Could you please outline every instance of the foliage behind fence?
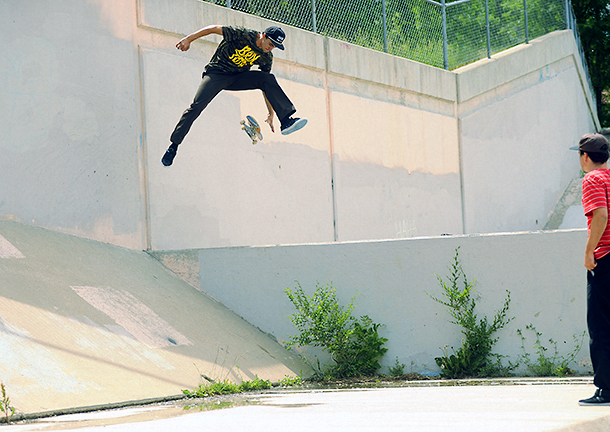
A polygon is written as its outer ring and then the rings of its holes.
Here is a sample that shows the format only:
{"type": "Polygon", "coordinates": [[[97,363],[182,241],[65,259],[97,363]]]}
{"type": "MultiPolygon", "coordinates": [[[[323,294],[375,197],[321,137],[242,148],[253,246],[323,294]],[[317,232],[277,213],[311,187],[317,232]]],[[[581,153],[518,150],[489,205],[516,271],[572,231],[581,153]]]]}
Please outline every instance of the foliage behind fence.
{"type": "Polygon", "coordinates": [[[556,30],[570,28],[569,19],[571,8],[566,0],[482,0],[460,0],[449,2],[430,0],[209,0],[214,3],[275,21],[318,33],[330,37],[399,56],[438,67],[452,69],[556,30]],[[444,32],[443,10],[446,16],[444,32]]]}

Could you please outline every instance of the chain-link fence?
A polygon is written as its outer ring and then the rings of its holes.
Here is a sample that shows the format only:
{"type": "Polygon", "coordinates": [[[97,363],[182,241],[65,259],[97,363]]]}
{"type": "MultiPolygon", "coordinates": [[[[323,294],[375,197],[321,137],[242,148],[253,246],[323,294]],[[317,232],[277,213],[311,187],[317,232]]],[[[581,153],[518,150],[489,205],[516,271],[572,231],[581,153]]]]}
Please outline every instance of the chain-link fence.
{"type": "Polygon", "coordinates": [[[566,5],[565,0],[473,0],[466,2],[456,2],[447,4],[447,33],[448,58],[445,63],[445,68],[453,68],[480,59],[518,44],[523,43],[553,31],[567,28],[565,11],[566,5]]]}
{"type": "Polygon", "coordinates": [[[207,0],[207,1],[365,47],[381,51],[445,69],[453,69],[538,37],[556,30],[572,29],[577,40],[586,75],[588,72],[580,44],[570,0],[455,0],[451,2],[432,0],[207,0]]]}
{"type": "Polygon", "coordinates": [[[568,0],[457,0],[452,2],[429,0],[210,0],[211,2],[362,46],[382,51],[438,67],[452,69],[556,30],[569,28],[571,8],[568,0]]]}

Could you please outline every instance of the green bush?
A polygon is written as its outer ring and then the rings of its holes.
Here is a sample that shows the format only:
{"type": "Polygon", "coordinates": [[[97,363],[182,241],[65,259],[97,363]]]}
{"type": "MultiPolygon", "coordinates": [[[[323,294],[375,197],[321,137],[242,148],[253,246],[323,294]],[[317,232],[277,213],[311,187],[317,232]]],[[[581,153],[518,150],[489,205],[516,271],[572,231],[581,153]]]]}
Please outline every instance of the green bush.
{"type": "Polygon", "coordinates": [[[299,331],[298,335],[290,336],[289,347],[295,345],[320,347],[329,353],[334,364],[325,372],[319,369],[318,373],[321,377],[336,378],[342,378],[374,375],[380,367],[379,360],[388,349],[383,347],[387,339],[380,336],[378,332],[381,325],[374,322],[366,315],[357,320],[352,315],[355,297],[350,302],[345,309],[337,302],[335,289],[330,283],[325,286],[317,284],[314,294],[309,298],[297,281],[297,285],[294,289],[286,288],[285,292],[297,310],[290,318],[293,324],[299,331]]]}

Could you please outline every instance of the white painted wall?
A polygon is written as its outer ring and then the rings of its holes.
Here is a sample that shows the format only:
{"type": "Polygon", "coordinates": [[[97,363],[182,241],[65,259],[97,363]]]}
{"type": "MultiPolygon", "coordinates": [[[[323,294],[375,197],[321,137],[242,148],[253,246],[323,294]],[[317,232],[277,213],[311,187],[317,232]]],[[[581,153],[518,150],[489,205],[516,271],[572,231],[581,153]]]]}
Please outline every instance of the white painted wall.
{"type": "Polygon", "coordinates": [[[177,120],[193,98],[202,70],[221,39],[215,35],[195,43],[187,54],[174,49],[177,39],[205,25],[217,23],[263,29],[271,22],[197,0],[109,0],[41,2],[36,8],[22,2],[0,0],[0,144],[4,157],[0,159],[0,216],[134,249],[168,250],[253,245],[348,241],[541,228],[578,168],[578,162],[567,149],[581,135],[598,127],[586,89],[581,84],[582,71],[570,32],[557,32],[484,61],[450,72],[327,38],[287,26],[286,51],[275,52],[274,73],[302,116],[309,118],[307,129],[286,137],[263,130],[265,140],[253,147],[238,123],[248,113],[263,121],[266,111],[259,92],[221,92],[195,124],[170,169],[159,162],[177,120]]]}
{"type": "Polygon", "coordinates": [[[55,2],[27,2],[0,0],[0,184],[0,215],[5,218],[13,218],[32,224],[137,249],[143,248],[145,222],[140,170],[142,162],[138,60],[134,38],[135,22],[135,3],[118,0],[69,1],[55,2]]]}
{"type": "Polygon", "coordinates": [[[575,43],[569,30],[548,35],[489,60],[484,60],[456,71],[459,90],[459,112],[462,164],[465,232],[498,232],[542,229],[561,196],[579,169],[574,152],[566,150],[571,142],[577,142],[583,131],[597,129],[597,119],[589,114],[592,108],[587,86],[583,87],[581,65],[575,61],[575,43]]]}
{"type": "MultiPolygon", "coordinates": [[[[436,275],[446,279],[457,247],[462,266],[469,280],[476,279],[477,312],[480,318],[486,315],[490,318],[502,306],[508,289],[512,299],[508,316],[515,319],[495,335],[500,339],[493,352],[508,356],[504,361],[516,362],[523,353],[518,328],[528,337],[525,346],[534,361],[537,357],[534,349],[535,335],[525,329],[530,323],[542,334],[541,343],[549,349],[548,356],[553,356],[553,347],[547,340],[554,339],[561,356],[567,357],[575,348],[573,335],[581,336],[586,328],[586,271],[582,263],[587,230],[568,230],[519,233],[437,237],[382,241],[265,247],[248,247],[198,250],[199,270],[194,272],[200,279],[202,289],[253,324],[284,341],[297,332],[288,318],[295,310],[284,291],[287,287],[294,288],[297,280],[309,295],[313,294],[317,282],[325,286],[329,281],[336,288],[338,301],[345,306],[357,294],[355,316],[367,314],[376,322],[384,324],[381,335],[388,338],[386,354],[382,363],[384,367],[393,366],[396,360],[407,365],[406,370],[422,373],[439,373],[434,358],[442,355],[441,348],[447,345],[459,348],[462,337],[458,327],[449,322],[451,318],[444,307],[433,301],[428,294],[439,297],[443,294],[436,275]]],[[[582,374],[591,370],[587,337],[573,367],[582,374]]],[[[161,259],[168,263],[173,258],[182,261],[180,254],[164,253],[161,259]]],[[[305,350],[306,355],[319,355],[319,351],[305,350]]]]}

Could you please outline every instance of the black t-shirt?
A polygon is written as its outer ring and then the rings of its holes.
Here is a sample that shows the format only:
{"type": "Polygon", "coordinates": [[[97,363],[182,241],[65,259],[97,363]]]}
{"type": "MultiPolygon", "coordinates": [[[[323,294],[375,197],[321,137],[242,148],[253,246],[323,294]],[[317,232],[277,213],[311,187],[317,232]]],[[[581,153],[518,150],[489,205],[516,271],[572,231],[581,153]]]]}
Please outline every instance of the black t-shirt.
{"type": "Polygon", "coordinates": [[[261,71],[270,72],[273,60],[273,56],[270,52],[266,53],[257,47],[256,42],[258,36],[258,32],[253,30],[249,30],[242,27],[226,27],[222,27],[223,34],[223,38],[209,63],[205,68],[207,72],[212,72],[228,74],[233,74],[248,71],[253,65],[257,65],[261,71]]]}

